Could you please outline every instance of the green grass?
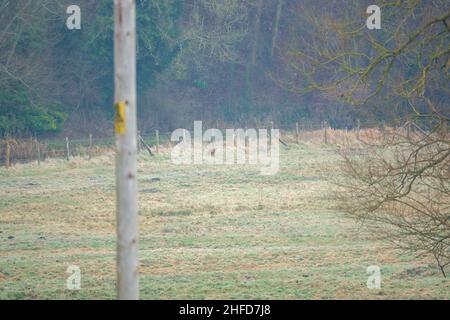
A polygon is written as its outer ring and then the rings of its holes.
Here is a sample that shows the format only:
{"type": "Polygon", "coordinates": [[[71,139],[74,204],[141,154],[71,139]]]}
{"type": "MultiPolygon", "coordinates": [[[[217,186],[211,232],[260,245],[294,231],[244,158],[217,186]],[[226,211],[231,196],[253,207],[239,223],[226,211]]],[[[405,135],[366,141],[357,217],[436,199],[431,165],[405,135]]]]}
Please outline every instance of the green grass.
{"type": "MultiPolygon", "coordinates": [[[[167,155],[150,158],[143,151],[139,163],[140,217],[140,272],[141,298],[149,299],[385,299],[450,298],[449,282],[440,275],[432,260],[398,253],[335,210],[330,195],[331,186],[322,177],[324,167],[333,175],[338,160],[330,149],[308,145],[293,146],[281,150],[281,169],[276,176],[261,176],[256,166],[174,166],[167,155]],[[366,268],[371,265],[379,265],[382,272],[382,290],[368,290],[366,268]]],[[[34,164],[20,165],[8,170],[0,167],[0,299],[111,299],[115,297],[115,219],[114,156],[110,154],[87,161],[77,158],[69,163],[62,160],[49,160],[40,167],[34,164]],[[77,291],[66,290],[67,267],[71,265],[79,265],[82,273],[82,289],[77,291]]]]}

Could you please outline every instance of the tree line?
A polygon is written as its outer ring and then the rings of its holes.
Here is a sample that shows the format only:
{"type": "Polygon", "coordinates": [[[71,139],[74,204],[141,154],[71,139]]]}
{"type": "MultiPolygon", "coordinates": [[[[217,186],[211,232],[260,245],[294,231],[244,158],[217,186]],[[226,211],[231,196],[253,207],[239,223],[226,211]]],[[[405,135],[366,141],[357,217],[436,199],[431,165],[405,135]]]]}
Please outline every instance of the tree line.
{"type": "MultiPolygon", "coordinates": [[[[368,30],[365,26],[369,1],[347,1],[345,6],[339,1],[233,0],[137,0],[138,68],[138,93],[139,127],[142,132],[158,129],[169,131],[181,127],[190,127],[195,119],[214,125],[218,122],[243,125],[273,121],[278,125],[291,125],[297,121],[327,121],[334,126],[346,125],[358,118],[374,121],[398,122],[432,112],[449,116],[448,102],[449,38],[448,15],[450,8],[448,1],[378,1],[382,11],[382,30],[368,30]]],[[[0,136],[50,136],[68,132],[74,136],[93,133],[99,136],[112,135],[113,107],[113,1],[109,0],[21,0],[13,1],[1,0],[0,8],[0,136]],[[70,30],[66,27],[67,7],[74,4],[81,8],[81,30],[70,30]]]]}

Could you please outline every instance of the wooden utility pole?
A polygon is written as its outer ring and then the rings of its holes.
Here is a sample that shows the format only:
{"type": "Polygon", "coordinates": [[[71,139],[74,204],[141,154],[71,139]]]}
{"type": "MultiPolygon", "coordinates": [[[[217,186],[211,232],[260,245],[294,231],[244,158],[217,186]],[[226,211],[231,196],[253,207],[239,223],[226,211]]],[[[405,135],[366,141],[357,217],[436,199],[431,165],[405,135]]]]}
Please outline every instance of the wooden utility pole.
{"type": "Polygon", "coordinates": [[[115,120],[116,142],[116,186],[117,208],[117,292],[119,300],[139,300],[138,267],[138,209],[137,186],[137,127],[136,104],[136,11],[135,0],[114,0],[115,18],[114,54],[115,72],[115,108],[116,113],[115,120]]]}

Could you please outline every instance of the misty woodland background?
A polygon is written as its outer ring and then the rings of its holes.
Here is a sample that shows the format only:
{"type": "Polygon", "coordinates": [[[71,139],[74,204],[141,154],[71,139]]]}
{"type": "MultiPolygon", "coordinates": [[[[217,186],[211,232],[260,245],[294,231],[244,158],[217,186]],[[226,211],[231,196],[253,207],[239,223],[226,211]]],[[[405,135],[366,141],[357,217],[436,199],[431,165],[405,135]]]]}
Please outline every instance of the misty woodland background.
{"type": "MultiPolygon", "coordinates": [[[[382,9],[382,30],[366,29],[366,9],[373,1],[319,1],[253,0],[137,0],[138,62],[138,95],[139,125],[142,132],[158,129],[168,131],[181,127],[190,128],[194,119],[216,126],[217,122],[241,126],[274,121],[276,126],[291,125],[298,121],[327,122],[334,127],[348,126],[358,119],[368,122],[385,120],[387,124],[397,124],[429,106],[426,101],[412,101],[416,110],[411,109],[411,92],[420,90],[433,100],[434,106],[448,115],[448,79],[433,70],[448,72],[448,27],[445,19],[425,28],[404,51],[399,51],[387,62],[370,65],[378,58],[400,47],[428,22],[441,17],[450,7],[449,1],[376,1],[382,9]],[[390,75],[376,96],[362,104],[352,102],[374,90],[386,72],[390,75]],[[360,82],[350,78],[341,82],[344,74],[360,75],[370,66],[370,74],[360,82]],[[354,88],[353,84],[361,85],[365,81],[365,89],[354,88]],[[447,47],[447,52],[432,49],[447,47]],[[384,67],[393,59],[388,71],[384,67]]],[[[0,136],[85,136],[91,133],[97,136],[112,136],[113,99],[113,3],[109,0],[61,1],[57,0],[0,0],[0,136]],[[68,30],[66,26],[66,8],[74,3],[81,7],[82,30],[68,30]]]]}

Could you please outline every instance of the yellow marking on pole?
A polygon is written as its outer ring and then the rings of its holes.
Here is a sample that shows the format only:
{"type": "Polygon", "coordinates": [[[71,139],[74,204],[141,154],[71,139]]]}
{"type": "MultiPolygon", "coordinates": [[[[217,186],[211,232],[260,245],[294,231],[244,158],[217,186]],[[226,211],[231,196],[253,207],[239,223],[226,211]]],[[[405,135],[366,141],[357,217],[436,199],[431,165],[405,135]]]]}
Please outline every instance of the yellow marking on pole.
{"type": "Polygon", "coordinates": [[[125,102],[121,101],[115,104],[115,128],[116,134],[117,134],[121,135],[125,133],[126,129],[126,106],[125,102]]]}

